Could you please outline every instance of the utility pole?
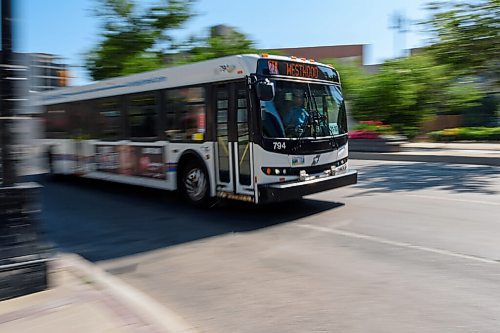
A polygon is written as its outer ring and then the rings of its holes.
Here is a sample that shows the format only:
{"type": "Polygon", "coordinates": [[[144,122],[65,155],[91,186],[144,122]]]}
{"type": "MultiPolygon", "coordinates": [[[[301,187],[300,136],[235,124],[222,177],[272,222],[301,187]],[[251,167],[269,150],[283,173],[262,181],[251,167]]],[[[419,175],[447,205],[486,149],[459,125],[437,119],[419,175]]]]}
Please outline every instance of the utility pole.
{"type": "Polygon", "coordinates": [[[12,51],[12,5],[11,0],[1,0],[1,36],[2,56],[0,66],[0,140],[2,171],[1,177],[3,180],[2,185],[5,187],[11,186],[16,182],[15,165],[15,160],[12,151],[12,144],[13,140],[11,132],[13,127],[14,121],[13,103],[14,99],[13,74],[10,74],[12,69],[13,62],[12,51]]]}
{"type": "Polygon", "coordinates": [[[394,47],[395,57],[397,58],[401,56],[400,50],[402,50],[402,57],[406,56],[406,33],[409,32],[409,21],[404,15],[399,12],[395,12],[391,19],[391,23],[389,27],[390,29],[394,30],[394,47]]]}

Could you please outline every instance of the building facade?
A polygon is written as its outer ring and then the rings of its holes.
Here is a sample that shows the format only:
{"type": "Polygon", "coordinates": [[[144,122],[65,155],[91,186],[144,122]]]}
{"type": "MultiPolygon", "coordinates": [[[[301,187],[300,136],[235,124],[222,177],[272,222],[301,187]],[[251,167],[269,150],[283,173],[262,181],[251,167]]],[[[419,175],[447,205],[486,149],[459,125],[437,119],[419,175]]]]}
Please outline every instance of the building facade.
{"type": "MultiPolygon", "coordinates": [[[[16,114],[35,114],[38,112],[31,106],[38,93],[59,88],[64,87],[69,85],[69,74],[68,65],[63,62],[61,57],[55,55],[43,53],[14,53],[12,62],[13,74],[17,79],[15,82],[15,91],[17,98],[22,99],[15,107],[16,114]]],[[[0,51],[0,60],[1,58],[1,49],[0,51]]]]}
{"type": "Polygon", "coordinates": [[[31,92],[40,92],[54,89],[66,86],[68,85],[68,66],[62,62],[62,58],[51,54],[39,53],[15,53],[15,59],[16,63],[26,67],[26,91],[31,92]]]}
{"type": "Polygon", "coordinates": [[[317,61],[321,61],[335,59],[338,61],[354,63],[360,66],[364,65],[364,54],[366,45],[360,44],[354,45],[345,45],[323,46],[307,47],[285,48],[273,49],[268,52],[274,52],[288,56],[294,56],[301,58],[313,59],[317,61]]]}
{"type": "MultiPolygon", "coordinates": [[[[14,82],[14,86],[17,101],[14,106],[14,112],[18,118],[11,129],[12,134],[15,142],[14,151],[18,160],[18,166],[23,170],[19,172],[31,172],[39,170],[43,164],[40,153],[35,143],[37,139],[42,137],[43,127],[43,123],[39,117],[41,110],[35,106],[37,97],[40,92],[56,89],[69,85],[69,78],[68,65],[63,63],[62,58],[51,54],[41,53],[14,53],[11,65],[12,71],[12,75],[17,78],[14,82]]],[[[0,60],[2,55],[0,49],[0,60]]]]}

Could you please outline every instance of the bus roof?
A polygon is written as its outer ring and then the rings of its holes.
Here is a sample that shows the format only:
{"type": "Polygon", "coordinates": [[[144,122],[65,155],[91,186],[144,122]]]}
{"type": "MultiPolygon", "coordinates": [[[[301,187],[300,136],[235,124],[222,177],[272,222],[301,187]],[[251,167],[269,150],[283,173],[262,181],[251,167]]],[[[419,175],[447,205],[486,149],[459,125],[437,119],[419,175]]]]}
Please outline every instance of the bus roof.
{"type": "MultiPolygon", "coordinates": [[[[307,62],[307,60],[290,57],[271,55],[244,54],[230,56],[177,66],[99,81],[88,85],[71,87],[58,89],[38,94],[36,98],[35,105],[48,105],[100,98],[148,91],[169,88],[194,85],[213,82],[232,80],[245,77],[256,72],[258,59],[271,59],[298,62],[307,62]]],[[[325,65],[313,61],[313,65],[325,65]]]]}

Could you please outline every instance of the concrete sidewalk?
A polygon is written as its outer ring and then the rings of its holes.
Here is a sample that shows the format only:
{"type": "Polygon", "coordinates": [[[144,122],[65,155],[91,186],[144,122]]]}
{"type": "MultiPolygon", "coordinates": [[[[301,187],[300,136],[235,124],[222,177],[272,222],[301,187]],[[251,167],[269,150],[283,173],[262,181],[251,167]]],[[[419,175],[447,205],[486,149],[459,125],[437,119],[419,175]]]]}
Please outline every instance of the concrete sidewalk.
{"type": "Polygon", "coordinates": [[[106,273],[90,263],[75,255],[62,255],[51,263],[49,275],[50,289],[45,291],[0,302],[0,331],[4,333],[35,333],[46,333],[69,332],[73,333],[120,332],[196,332],[193,328],[188,326],[182,319],[152,299],[127,285],[117,278],[106,273]]]}
{"type": "Polygon", "coordinates": [[[350,158],[364,160],[378,160],[401,161],[426,162],[440,163],[461,164],[500,166],[500,143],[402,143],[400,152],[383,153],[375,152],[359,152],[349,151],[350,158]]]}

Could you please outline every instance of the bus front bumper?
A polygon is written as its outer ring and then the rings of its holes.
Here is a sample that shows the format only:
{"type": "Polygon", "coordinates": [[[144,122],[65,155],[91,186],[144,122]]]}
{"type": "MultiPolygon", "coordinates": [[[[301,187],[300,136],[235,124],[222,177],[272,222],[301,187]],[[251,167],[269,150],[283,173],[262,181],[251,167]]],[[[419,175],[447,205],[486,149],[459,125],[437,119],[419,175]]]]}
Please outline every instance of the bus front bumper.
{"type": "Polygon", "coordinates": [[[341,187],[358,183],[357,182],[357,170],[348,170],[347,172],[339,175],[322,177],[318,177],[313,179],[302,181],[296,181],[280,183],[264,184],[258,186],[259,192],[259,203],[267,203],[291,200],[300,198],[304,196],[341,187]]]}

